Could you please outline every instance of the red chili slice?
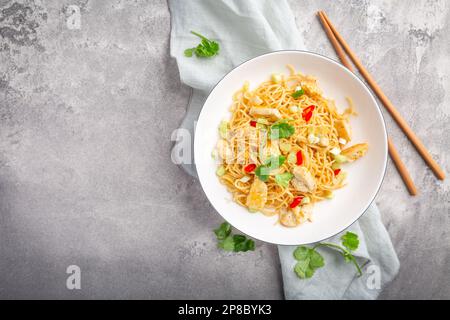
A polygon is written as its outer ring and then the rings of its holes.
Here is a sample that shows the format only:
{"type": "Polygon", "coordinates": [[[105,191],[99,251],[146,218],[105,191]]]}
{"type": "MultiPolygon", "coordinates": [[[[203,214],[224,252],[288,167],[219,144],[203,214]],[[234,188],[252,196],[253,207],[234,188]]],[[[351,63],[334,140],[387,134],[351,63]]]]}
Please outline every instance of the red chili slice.
{"type": "Polygon", "coordinates": [[[311,105],[309,106],[303,110],[302,115],[303,119],[307,122],[311,119],[313,112],[315,108],[315,106],[313,105],[311,105]]]}
{"type": "Polygon", "coordinates": [[[298,206],[301,202],[303,198],[304,197],[298,196],[300,197],[295,197],[291,204],[290,203],[290,208],[294,208],[298,206]]]}
{"type": "Polygon", "coordinates": [[[250,164],[244,167],[244,171],[247,173],[249,173],[255,170],[256,166],[256,164],[250,164]]]}
{"type": "Polygon", "coordinates": [[[256,127],[257,123],[256,121],[252,120],[251,122],[250,120],[250,124],[252,127],[256,127]]]}
{"type": "Polygon", "coordinates": [[[296,161],[297,159],[296,164],[298,165],[302,165],[303,161],[303,159],[301,151],[298,151],[296,154],[296,161]]]}
{"type": "Polygon", "coordinates": [[[341,169],[335,169],[334,172],[335,177],[336,176],[340,173],[341,169]]]}

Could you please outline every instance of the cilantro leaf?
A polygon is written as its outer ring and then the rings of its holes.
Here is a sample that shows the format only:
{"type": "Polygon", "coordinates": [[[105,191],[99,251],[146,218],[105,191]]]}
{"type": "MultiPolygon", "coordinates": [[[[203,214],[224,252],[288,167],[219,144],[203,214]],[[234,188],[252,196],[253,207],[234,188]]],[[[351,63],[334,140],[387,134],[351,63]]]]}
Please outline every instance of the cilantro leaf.
{"type": "Polygon", "coordinates": [[[309,248],[304,246],[299,246],[294,252],[294,258],[298,261],[294,268],[294,270],[298,277],[302,279],[311,278],[314,274],[316,269],[320,268],[324,266],[324,260],[322,256],[313,248],[309,248]]]}
{"type": "Polygon", "coordinates": [[[303,260],[307,258],[309,254],[309,248],[308,248],[304,246],[301,246],[297,247],[293,254],[295,259],[301,261],[299,260],[303,260]]]}
{"type": "Polygon", "coordinates": [[[195,48],[189,48],[188,50],[187,48],[184,52],[184,55],[187,57],[192,57],[194,52],[195,48]]]}
{"type": "Polygon", "coordinates": [[[229,223],[225,222],[221,224],[219,228],[214,230],[214,234],[215,233],[218,240],[223,240],[229,236],[231,232],[231,226],[229,223]]]}
{"type": "Polygon", "coordinates": [[[218,229],[214,230],[215,235],[219,241],[218,243],[218,247],[226,251],[238,252],[255,251],[255,244],[253,240],[246,238],[246,236],[237,234],[236,236],[231,234],[232,229],[230,224],[226,222],[223,222],[218,229]]]}
{"type": "Polygon", "coordinates": [[[289,172],[285,172],[285,173],[275,175],[275,179],[276,183],[283,187],[288,187],[290,181],[293,177],[293,174],[289,172]]]}
{"type": "Polygon", "coordinates": [[[285,122],[280,122],[282,123],[277,123],[271,126],[270,133],[270,139],[277,140],[275,139],[287,138],[294,134],[296,129],[292,126],[285,122]]]}
{"type": "Polygon", "coordinates": [[[219,247],[225,250],[226,251],[234,251],[235,247],[235,244],[232,236],[230,235],[231,236],[227,236],[223,241],[219,242],[219,247]]]}
{"type": "Polygon", "coordinates": [[[184,51],[184,55],[187,57],[192,57],[194,53],[197,57],[211,57],[217,55],[219,52],[220,47],[218,43],[214,41],[210,40],[197,32],[191,31],[191,33],[197,36],[201,39],[201,43],[197,45],[197,46],[193,48],[189,48],[184,51]]]}
{"type": "Polygon", "coordinates": [[[304,90],[302,89],[295,91],[291,96],[295,99],[296,99],[303,95],[304,94],[304,90]]]}
{"type": "Polygon", "coordinates": [[[360,277],[362,274],[361,268],[352,252],[358,248],[359,244],[358,234],[347,232],[341,238],[343,246],[332,243],[321,242],[310,248],[304,246],[300,246],[293,252],[294,258],[298,261],[294,268],[294,271],[300,279],[304,279],[312,277],[317,269],[323,267],[325,264],[324,259],[317,250],[321,246],[337,249],[347,263],[353,263],[357,270],[360,277]]]}
{"type": "Polygon", "coordinates": [[[266,182],[268,180],[269,176],[269,171],[267,167],[265,166],[258,166],[255,171],[255,174],[261,181],[266,182]]]}
{"type": "Polygon", "coordinates": [[[358,235],[354,233],[350,232],[346,232],[341,238],[343,246],[345,246],[348,250],[353,251],[357,249],[359,245],[359,242],[358,235]]]}

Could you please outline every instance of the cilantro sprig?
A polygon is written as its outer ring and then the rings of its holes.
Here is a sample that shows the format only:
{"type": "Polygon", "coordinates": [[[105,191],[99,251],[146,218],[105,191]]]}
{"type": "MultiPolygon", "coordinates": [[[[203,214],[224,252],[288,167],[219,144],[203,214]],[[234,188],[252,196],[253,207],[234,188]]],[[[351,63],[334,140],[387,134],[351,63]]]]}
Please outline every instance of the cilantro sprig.
{"type": "Polygon", "coordinates": [[[294,268],[294,271],[300,279],[305,279],[310,278],[314,275],[315,271],[325,265],[324,259],[321,254],[316,250],[320,247],[330,247],[338,250],[346,262],[352,262],[355,266],[358,272],[358,276],[362,275],[361,269],[352,252],[358,248],[359,244],[358,234],[347,232],[341,237],[342,246],[332,243],[323,242],[318,244],[311,248],[304,246],[297,247],[293,254],[295,259],[298,261],[294,268]]]}
{"type": "Polygon", "coordinates": [[[203,58],[208,57],[212,57],[218,54],[219,52],[220,47],[218,43],[212,40],[210,40],[204,36],[194,31],[191,31],[192,34],[197,36],[197,37],[201,38],[201,42],[195,47],[186,49],[183,54],[187,57],[192,57],[194,53],[197,57],[201,57],[203,58]]]}
{"type": "Polygon", "coordinates": [[[247,238],[243,235],[236,234],[234,235],[231,234],[232,228],[230,224],[224,221],[219,228],[214,230],[218,241],[218,247],[226,251],[240,252],[253,251],[255,250],[255,244],[253,240],[247,238]]]}

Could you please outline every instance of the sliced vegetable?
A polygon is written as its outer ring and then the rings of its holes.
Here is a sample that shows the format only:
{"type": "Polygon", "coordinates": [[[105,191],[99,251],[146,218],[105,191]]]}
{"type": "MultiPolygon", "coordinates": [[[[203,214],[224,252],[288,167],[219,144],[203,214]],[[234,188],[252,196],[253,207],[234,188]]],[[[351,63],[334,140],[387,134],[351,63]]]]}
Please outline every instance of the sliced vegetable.
{"type": "Polygon", "coordinates": [[[311,105],[309,106],[303,110],[302,114],[302,118],[307,122],[311,119],[313,112],[315,108],[315,106],[313,105],[311,105]]]}
{"type": "Polygon", "coordinates": [[[341,150],[337,147],[335,147],[331,149],[330,152],[332,155],[336,155],[340,154],[341,150]]]}
{"type": "Polygon", "coordinates": [[[267,181],[272,170],[277,169],[284,163],[286,159],[284,156],[280,155],[278,156],[273,156],[268,159],[265,163],[264,165],[260,165],[260,166],[256,168],[255,174],[261,181],[265,182],[267,181]]]}
{"type": "Polygon", "coordinates": [[[310,198],[307,196],[306,196],[302,199],[301,203],[302,205],[309,204],[310,202],[310,198]]]}
{"type": "Polygon", "coordinates": [[[239,181],[245,183],[251,180],[251,177],[249,176],[243,176],[243,177],[239,179],[239,181]]]}
{"type": "Polygon", "coordinates": [[[299,109],[298,106],[291,106],[290,105],[289,110],[294,113],[298,112],[299,109]]]}
{"type": "Polygon", "coordinates": [[[293,177],[293,174],[289,173],[291,172],[286,172],[284,173],[275,175],[275,179],[276,183],[283,187],[288,187],[290,181],[293,177]]]}
{"type": "Polygon", "coordinates": [[[346,156],[339,154],[335,155],[334,154],[334,159],[336,162],[337,163],[344,163],[348,162],[348,158],[346,156]]]}
{"type": "Polygon", "coordinates": [[[299,206],[303,198],[304,197],[299,196],[297,197],[295,197],[290,205],[290,209],[291,207],[292,209],[298,206],[298,204],[299,206]]]}
{"type": "Polygon", "coordinates": [[[219,132],[220,136],[224,139],[226,139],[228,130],[228,121],[223,120],[223,121],[220,122],[219,128],[219,132]]]}
{"type": "Polygon", "coordinates": [[[295,164],[297,160],[296,153],[297,152],[290,152],[287,159],[288,163],[293,164],[295,164]]]}
{"type": "Polygon", "coordinates": [[[340,169],[340,165],[342,164],[335,162],[334,162],[331,167],[333,170],[340,169]]]}
{"type": "Polygon", "coordinates": [[[226,172],[226,170],[224,166],[220,166],[216,171],[216,174],[219,176],[223,176],[226,172]]]}
{"type": "Polygon", "coordinates": [[[303,158],[301,150],[300,152],[299,150],[296,154],[296,164],[298,165],[302,165],[303,163],[303,158]]]}
{"type": "Polygon", "coordinates": [[[339,169],[336,169],[333,171],[335,176],[336,176],[340,173],[341,169],[337,168],[339,169]]]}
{"type": "Polygon", "coordinates": [[[250,122],[250,126],[255,127],[256,127],[257,123],[258,122],[253,120],[251,121],[250,122]]]}
{"type": "Polygon", "coordinates": [[[256,164],[248,164],[248,165],[244,167],[244,171],[247,173],[253,172],[256,168],[256,164]]]}
{"type": "Polygon", "coordinates": [[[320,140],[320,138],[316,136],[312,133],[310,133],[307,138],[309,143],[311,144],[315,144],[319,142],[320,140]]]}

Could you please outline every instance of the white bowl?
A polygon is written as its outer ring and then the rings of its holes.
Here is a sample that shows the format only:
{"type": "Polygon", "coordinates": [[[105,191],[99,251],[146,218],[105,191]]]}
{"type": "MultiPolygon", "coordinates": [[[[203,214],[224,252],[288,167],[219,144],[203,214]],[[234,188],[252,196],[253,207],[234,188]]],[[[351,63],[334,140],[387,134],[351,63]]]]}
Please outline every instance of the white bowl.
{"type": "Polygon", "coordinates": [[[364,83],[356,76],[340,64],[326,57],[313,53],[302,51],[278,51],[259,56],[243,63],[228,73],[214,88],[207,99],[200,114],[195,132],[194,151],[195,162],[200,182],[206,195],[218,213],[235,228],[252,237],[270,243],[286,245],[296,245],[312,243],[324,240],[344,230],[356,221],[366,210],[374,199],[382,183],[387,163],[387,137],[384,119],[375,99],[364,83]],[[292,64],[296,69],[304,74],[315,76],[326,97],[334,99],[341,112],[348,105],[344,97],[352,97],[359,116],[350,118],[353,135],[352,144],[366,141],[369,145],[369,150],[365,156],[357,161],[345,166],[347,173],[347,186],[336,191],[333,199],[319,202],[313,207],[313,222],[306,223],[294,228],[288,228],[276,223],[278,216],[268,217],[260,213],[251,213],[245,208],[235,203],[224,185],[220,183],[215,173],[217,165],[210,155],[218,140],[218,127],[221,120],[230,118],[229,108],[232,101],[232,95],[241,88],[245,81],[249,81],[251,90],[268,79],[272,73],[287,73],[286,64],[292,64]]]}

